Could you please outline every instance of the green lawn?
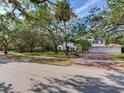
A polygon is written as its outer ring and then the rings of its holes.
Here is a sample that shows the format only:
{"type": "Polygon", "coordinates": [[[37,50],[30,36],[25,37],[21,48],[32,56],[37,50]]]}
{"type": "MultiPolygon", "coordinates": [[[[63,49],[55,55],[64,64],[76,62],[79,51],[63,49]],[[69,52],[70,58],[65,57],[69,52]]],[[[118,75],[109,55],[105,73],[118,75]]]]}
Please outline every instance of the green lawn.
{"type": "Polygon", "coordinates": [[[79,57],[72,54],[68,53],[70,54],[66,56],[64,52],[60,52],[57,54],[56,54],[53,52],[31,52],[33,53],[28,52],[26,53],[21,53],[25,55],[36,56],[45,56],[49,57],[62,58],[77,58],[79,57]]]}
{"type": "Polygon", "coordinates": [[[54,52],[34,52],[30,53],[30,52],[25,53],[11,52],[10,50],[8,55],[6,55],[2,54],[2,55],[7,57],[10,58],[16,59],[21,61],[28,62],[38,63],[47,64],[55,65],[66,66],[70,65],[74,63],[76,59],[74,60],[69,58],[79,58],[79,57],[72,54],[69,54],[67,57],[64,52],[59,52],[59,54],[55,54],[54,52]],[[36,58],[31,56],[41,56],[52,57],[56,57],[54,58],[36,58]]]}
{"type": "Polygon", "coordinates": [[[72,64],[76,61],[69,58],[77,58],[79,57],[72,54],[69,54],[67,57],[64,52],[59,52],[59,54],[55,54],[54,52],[36,52],[28,53],[30,52],[24,53],[11,52],[10,51],[8,55],[5,56],[9,56],[8,57],[16,59],[21,61],[30,62],[36,63],[49,64],[54,65],[67,66],[72,64]],[[41,56],[52,57],[56,57],[54,58],[36,58],[31,56],[41,56]]]}
{"type": "Polygon", "coordinates": [[[113,55],[113,57],[115,60],[119,60],[124,61],[124,54],[115,54],[117,55],[113,55]]]}
{"type": "Polygon", "coordinates": [[[124,68],[124,63],[120,62],[116,62],[118,63],[114,63],[114,65],[120,67],[124,68]]]}
{"type": "MultiPolygon", "coordinates": [[[[117,55],[113,55],[113,58],[116,60],[124,61],[124,54],[115,54],[117,55]]],[[[118,62],[114,64],[117,66],[122,67],[124,68],[124,63],[122,62],[118,62]]]]}
{"type": "Polygon", "coordinates": [[[69,59],[62,59],[58,58],[54,59],[50,58],[52,59],[48,58],[50,59],[42,58],[38,58],[38,59],[26,56],[14,56],[15,59],[27,62],[36,63],[48,64],[55,65],[64,66],[68,66],[74,63],[76,61],[69,59]]]}

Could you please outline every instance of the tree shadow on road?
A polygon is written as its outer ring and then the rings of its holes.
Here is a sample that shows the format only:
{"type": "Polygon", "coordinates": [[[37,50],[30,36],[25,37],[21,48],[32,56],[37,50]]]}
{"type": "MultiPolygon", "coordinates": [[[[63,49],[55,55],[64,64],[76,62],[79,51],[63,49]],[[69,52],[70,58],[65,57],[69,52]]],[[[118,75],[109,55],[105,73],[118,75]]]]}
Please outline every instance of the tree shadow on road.
{"type": "Polygon", "coordinates": [[[4,56],[0,56],[0,64],[6,64],[10,63],[15,62],[19,63],[23,61],[19,60],[17,60],[13,57],[4,56]]]}
{"type": "Polygon", "coordinates": [[[21,93],[19,92],[14,92],[12,86],[12,84],[7,84],[4,82],[2,83],[0,83],[0,93],[21,93]]]}
{"type": "Polygon", "coordinates": [[[79,75],[75,75],[77,76],[71,76],[71,78],[57,79],[59,78],[44,78],[49,82],[46,84],[39,81],[33,80],[34,79],[30,80],[34,83],[33,84],[31,91],[35,92],[36,93],[122,93],[119,91],[124,91],[124,87],[119,87],[112,85],[108,85],[101,80],[103,79],[96,77],[87,77],[79,75]]]}
{"type": "Polygon", "coordinates": [[[106,77],[112,81],[117,83],[115,84],[117,84],[124,87],[124,73],[120,73],[118,74],[109,74],[104,77],[106,77]]]}

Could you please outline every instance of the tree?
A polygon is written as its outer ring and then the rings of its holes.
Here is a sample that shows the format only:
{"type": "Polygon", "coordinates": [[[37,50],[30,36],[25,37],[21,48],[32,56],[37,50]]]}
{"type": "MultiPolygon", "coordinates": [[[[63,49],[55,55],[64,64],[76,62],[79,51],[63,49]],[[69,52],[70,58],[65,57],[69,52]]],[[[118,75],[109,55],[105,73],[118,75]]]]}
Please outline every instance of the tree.
{"type": "Polygon", "coordinates": [[[11,38],[12,36],[11,42],[13,46],[14,49],[19,52],[27,52],[27,51],[31,52],[35,50],[38,50],[39,51],[47,49],[48,44],[50,47],[51,43],[49,39],[48,41],[48,38],[44,35],[42,34],[44,33],[39,32],[39,29],[38,31],[36,27],[35,29],[35,25],[29,24],[30,23],[26,20],[20,20],[20,22],[17,22],[15,26],[13,27],[17,28],[13,31],[12,30],[11,38]]]}
{"type": "Polygon", "coordinates": [[[92,8],[90,11],[90,14],[88,18],[90,23],[89,27],[88,31],[89,29],[88,33],[89,31],[88,35],[89,33],[89,37],[93,37],[94,39],[98,39],[99,38],[103,39],[107,41],[108,39],[108,35],[107,37],[108,32],[106,35],[106,28],[105,30],[106,25],[106,21],[108,13],[108,11],[104,9],[102,11],[100,8],[94,7],[96,8],[92,8]]]}
{"type": "Polygon", "coordinates": [[[58,24],[61,23],[57,20],[55,18],[53,14],[54,13],[51,13],[50,9],[44,5],[38,5],[34,14],[32,15],[37,16],[37,19],[39,20],[34,20],[30,22],[34,25],[35,29],[34,27],[35,31],[37,27],[37,30],[45,36],[48,37],[49,41],[53,42],[52,43],[51,45],[55,48],[54,49],[55,53],[58,54],[57,46],[59,45],[62,40],[61,35],[62,35],[62,31],[61,31],[62,29],[60,25],[58,24]]]}
{"type": "MultiPolygon", "coordinates": [[[[124,1],[122,0],[107,0],[107,2],[109,10],[106,10],[106,13],[102,13],[102,15],[104,19],[103,21],[102,19],[102,22],[99,27],[101,27],[102,31],[101,29],[102,33],[102,37],[107,41],[105,42],[111,43],[109,42],[116,43],[120,42],[120,40],[118,40],[118,37],[121,37],[119,36],[124,35],[123,31],[118,29],[119,28],[122,26],[124,26],[124,21],[123,23],[124,15],[124,1]]],[[[123,29],[124,29],[124,28],[120,28],[123,29]]],[[[99,15],[101,15],[100,13],[99,15]]]]}
{"type": "Polygon", "coordinates": [[[70,31],[69,35],[70,33],[70,38],[75,40],[78,39],[85,38],[85,37],[87,33],[87,28],[88,20],[85,16],[85,18],[75,18],[71,21],[70,22],[69,27],[70,25],[69,29],[70,27],[69,31],[70,29],[69,33],[70,31]],[[87,21],[87,22],[86,23],[86,21],[87,21]]]}
{"type": "Polygon", "coordinates": [[[8,54],[8,47],[10,43],[11,37],[11,31],[13,30],[12,23],[11,19],[9,19],[8,15],[4,14],[6,15],[0,15],[0,41],[2,44],[4,48],[4,53],[7,54],[8,54]]]}
{"type": "MultiPolygon", "coordinates": [[[[61,36],[62,35],[61,30],[62,30],[61,26],[60,26],[58,21],[56,20],[49,7],[53,7],[51,6],[49,6],[48,3],[52,4],[53,6],[57,6],[48,0],[41,1],[35,0],[31,0],[33,3],[30,4],[29,0],[21,0],[23,1],[15,0],[9,0],[9,3],[7,2],[3,2],[5,3],[1,5],[8,5],[6,6],[1,6],[3,7],[7,10],[7,8],[11,8],[12,12],[11,13],[7,11],[5,11],[9,14],[14,16],[9,17],[13,19],[13,20],[20,17],[20,14],[23,19],[20,20],[23,21],[21,20],[27,21],[27,23],[21,22],[22,27],[23,25],[23,30],[21,29],[15,29],[18,30],[13,33],[13,34],[18,41],[18,43],[15,43],[14,46],[20,46],[20,49],[24,49],[30,45],[30,47],[31,49],[34,45],[35,40],[34,42],[35,37],[38,37],[38,39],[41,39],[38,36],[40,35],[36,35],[36,32],[40,33],[41,37],[44,36],[45,39],[49,39],[47,41],[51,42],[53,43],[49,44],[50,47],[54,47],[55,54],[56,53],[58,53],[57,47],[59,43],[60,42],[62,41],[61,36]],[[29,37],[25,37],[28,35],[32,38],[30,39],[29,37]],[[39,4],[39,3],[43,3],[44,4],[39,4]],[[18,13],[14,12],[17,11],[18,11],[18,13]],[[12,4],[9,4],[10,2],[12,4]],[[31,7],[32,5],[33,7],[33,8],[31,7]],[[38,4],[33,4],[36,3],[38,4]],[[12,7],[9,7],[10,6],[12,7]],[[46,37],[48,38],[45,38],[46,37]]],[[[18,26],[14,28],[20,28],[18,26]]]]}
{"type": "Polygon", "coordinates": [[[63,30],[64,35],[64,39],[66,46],[66,55],[68,55],[68,49],[67,45],[68,39],[68,34],[66,22],[69,21],[74,14],[75,13],[73,13],[68,1],[66,0],[62,0],[64,1],[59,1],[57,2],[56,11],[55,15],[56,19],[62,22],[63,22],[64,26],[64,32],[63,30]]]}
{"type": "Polygon", "coordinates": [[[124,11],[123,13],[124,9],[124,1],[122,0],[107,0],[107,3],[109,7],[110,11],[110,13],[109,13],[107,21],[107,25],[114,25],[112,26],[117,25],[124,24],[123,20],[124,18],[124,11]]]}
{"type": "Polygon", "coordinates": [[[88,49],[91,45],[91,44],[88,40],[82,39],[78,41],[78,47],[80,52],[81,50],[82,54],[84,51],[88,51],[88,49]]]}

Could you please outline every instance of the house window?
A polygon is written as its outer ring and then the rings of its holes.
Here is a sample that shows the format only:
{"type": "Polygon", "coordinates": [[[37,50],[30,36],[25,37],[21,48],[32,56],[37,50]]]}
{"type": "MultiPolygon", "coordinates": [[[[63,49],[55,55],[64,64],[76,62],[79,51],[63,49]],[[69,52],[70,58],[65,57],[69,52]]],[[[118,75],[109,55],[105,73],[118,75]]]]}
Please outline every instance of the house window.
{"type": "Polygon", "coordinates": [[[67,50],[69,50],[69,46],[67,46],[67,50]]]}
{"type": "Polygon", "coordinates": [[[57,49],[62,50],[62,48],[60,47],[57,49]]]}
{"type": "Polygon", "coordinates": [[[74,48],[72,46],[71,51],[74,51],[74,48]]]}
{"type": "Polygon", "coordinates": [[[93,41],[93,44],[95,44],[95,41],[93,41]]]}
{"type": "Polygon", "coordinates": [[[96,41],[93,41],[93,44],[98,44],[98,40],[94,40],[96,41]]]}

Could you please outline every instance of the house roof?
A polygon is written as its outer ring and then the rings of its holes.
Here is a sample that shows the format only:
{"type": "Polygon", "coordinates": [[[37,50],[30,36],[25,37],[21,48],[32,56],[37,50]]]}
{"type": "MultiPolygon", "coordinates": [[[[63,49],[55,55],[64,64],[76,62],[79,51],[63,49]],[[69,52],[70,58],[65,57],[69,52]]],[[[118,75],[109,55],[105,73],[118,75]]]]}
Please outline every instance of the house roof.
{"type": "Polygon", "coordinates": [[[94,45],[91,47],[96,48],[110,48],[121,47],[121,45],[113,44],[109,44],[111,45],[94,45]]]}

